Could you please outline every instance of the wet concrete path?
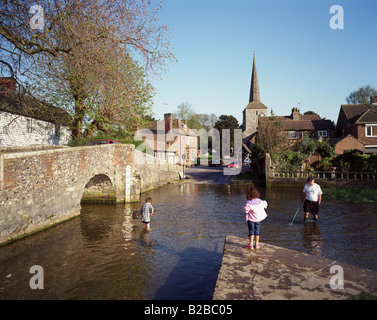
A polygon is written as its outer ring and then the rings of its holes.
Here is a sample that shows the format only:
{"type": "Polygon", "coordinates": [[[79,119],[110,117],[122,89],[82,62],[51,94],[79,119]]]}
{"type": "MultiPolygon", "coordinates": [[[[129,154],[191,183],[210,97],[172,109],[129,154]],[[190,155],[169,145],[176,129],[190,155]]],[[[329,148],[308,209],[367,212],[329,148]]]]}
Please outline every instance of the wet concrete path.
{"type": "Polygon", "coordinates": [[[223,258],[213,298],[215,300],[332,300],[345,299],[362,292],[366,292],[377,295],[377,272],[360,268],[335,261],[268,244],[263,242],[260,249],[254,250],[242,248],[246,239],[234,236],[226,236],[223,258]]]}

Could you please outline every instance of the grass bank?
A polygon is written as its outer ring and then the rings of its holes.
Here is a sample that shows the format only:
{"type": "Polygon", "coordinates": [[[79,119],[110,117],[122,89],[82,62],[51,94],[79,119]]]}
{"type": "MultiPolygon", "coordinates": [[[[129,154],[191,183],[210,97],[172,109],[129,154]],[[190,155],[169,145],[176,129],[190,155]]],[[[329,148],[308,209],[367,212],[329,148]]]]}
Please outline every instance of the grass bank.
{"type": "Polygon", "coordinates": [[[342,186],[342,187],[322,187],[324,197],[337,200],[344,202],[354,202],[358,203],[365,202],[377,202],[377,189],[372,187],[367,188],[353,187],[342,186]]]}
{"type": "Polygon", "coordinates": [[[351,297],[347,300],[377,300],[377,296],[366,292],[363,292],[359,294],[351,297]]]}

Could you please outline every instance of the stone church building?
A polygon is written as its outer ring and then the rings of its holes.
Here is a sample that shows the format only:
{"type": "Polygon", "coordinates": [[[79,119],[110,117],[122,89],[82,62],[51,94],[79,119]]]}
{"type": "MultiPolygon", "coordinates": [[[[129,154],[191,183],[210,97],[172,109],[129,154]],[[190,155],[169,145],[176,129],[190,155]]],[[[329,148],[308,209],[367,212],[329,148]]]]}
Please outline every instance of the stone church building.
{"type": "Polygon", "coordinates": [[[243,142],[243,146],[246,152],[246,153],[250,153],[252,146],[251,141],[257,132],[257,129],[260,117],[267,116],[268,108],[261,102],[260,97],[259,87],[257,73],[255,58],[255,52],[254,52],[252,72],[250,94],[249,98],[249,102],[243,112],[242,136],[243,142]]]}
{"type": "Polygon", "coordinates": [[[243,153],[247,155],[251,154],[251,150],[255,140],[255,136],[258,130],[258,126],[265,125],[271,122],[278,122],[282,129],[286,131],[290,146],[294,146],[298,142],[306,135],[313,139],[317,139],[326,138],[330,139],[335,137],[335,125],[331,120],[319,117],[321,116],[314,113],[300,114],[300,110],[296,107],[292,108],[290,115],[284,116],[280,116],[268,117],[268,108],[261,102],[255,58],[255,54],[254,52],[249,102],[243,112],[242,136],[243,140],[243,153]]]}

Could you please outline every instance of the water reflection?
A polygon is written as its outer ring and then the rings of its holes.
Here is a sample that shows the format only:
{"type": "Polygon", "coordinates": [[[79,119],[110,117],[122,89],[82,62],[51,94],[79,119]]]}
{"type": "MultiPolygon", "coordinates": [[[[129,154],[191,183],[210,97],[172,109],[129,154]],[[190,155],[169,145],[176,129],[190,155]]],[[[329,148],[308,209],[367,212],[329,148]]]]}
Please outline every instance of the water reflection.
{"type": "Polygon", "coordinates": [[[323,242],[321,237],[321,233],[319,224],[315,222],[305,222],[304,225],[304,230],[303,235],[304,245],[307,250],[309,254],[316,255],[321,255],[322,253],[322,248],[323,242]]]}
{"type": "Polygon", "coordinates": [[[124,249],[128,249],[129,245],[132,244],[133,236],[133,229],[134,229],[133,225],[133,221],[132,214],[134,210],[132,206],[129,203],[125,204],[123,218],[122,227],[121,231],[123,236],[124,241],[122,245],[124,249]]]}
{"type": "MultiPolygon", "coordinates": [[[[245,201],[245,187],[228,189],[225,185],[184,184],[172,185],[143,194],[140,202],[126,205],[101,205],[85,204],[79,217],[0,248],[0,299],[211,299],[221,261],[225,235],[243,236],[247,243],[247,229],[243,208],[245,201]],[[144,231],[140,220],[132,219],[132,211],[139,210],[147,196],[152,197],[156,212],[151,221],[151,232],[144,231]],[[39,265],[44,268],[45,290],[31,290],[29,286],[30,275],[29,270],[32,265],[39,265]]],[[[342,262],[377,270],[377,218],[372,204],[357,205],[340,203],[324,198],[318,223],[302,223],[303,211],[301,209],[292,226],[290,223],[300,203],[301,188],[261,189],[262,198],[268,201],[267,218],[261,225],[261,241],[342,262]]]]}

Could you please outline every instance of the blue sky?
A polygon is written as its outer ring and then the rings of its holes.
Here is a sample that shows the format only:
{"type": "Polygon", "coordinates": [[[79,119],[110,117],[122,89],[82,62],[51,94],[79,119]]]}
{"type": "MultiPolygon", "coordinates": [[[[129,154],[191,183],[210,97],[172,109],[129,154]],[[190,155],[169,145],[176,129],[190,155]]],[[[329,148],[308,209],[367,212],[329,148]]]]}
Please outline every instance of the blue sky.
{"type": "Polygon", "coordinates": [[[248,103],[251,77],[253,51],[255,50],[261,100],[276,115],[289,115],[292,108],[300,106],[301,113],[310,110],[336,122],[341,104],[346,103],[345,98],[348,94],[362,86],[369,85],[377,89],[377,25],[376,20],[377,0],[238,0],[164,0],[159,22],[168,25],[174,54],[179,62],[169,64],[168,71],[162,76],[162,80],[152,80],[156,89],[153,110],[157,119],[163,119],[163,113],[174,111],[181,102],[189,102],[197,113],[209,113],[233,115],[242,123],[242,112],[248,103]],[[344,29],[331,29],[329,23],[334,14],[329,12],[332,5],[341,5],[344,11],[344,29]]]}

